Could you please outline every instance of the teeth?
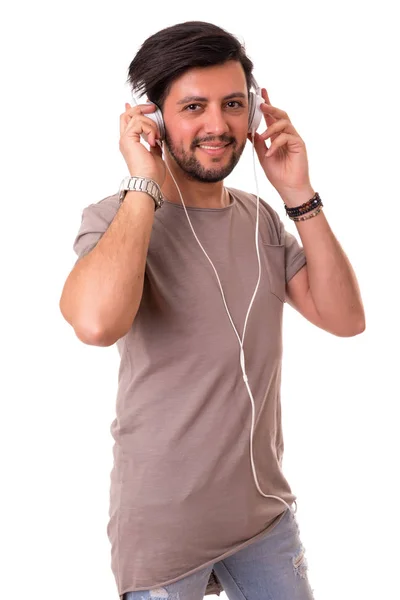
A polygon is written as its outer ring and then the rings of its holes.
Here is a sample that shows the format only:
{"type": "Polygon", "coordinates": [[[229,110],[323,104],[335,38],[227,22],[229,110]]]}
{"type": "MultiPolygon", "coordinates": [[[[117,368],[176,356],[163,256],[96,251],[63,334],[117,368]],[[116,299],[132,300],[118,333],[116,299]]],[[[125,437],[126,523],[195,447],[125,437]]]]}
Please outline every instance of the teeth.
{"type": "Polygon", "coordinates": [[[210,149],[220,149],[224,147],[225,147],[225,145],[223,146],[217,146],[219,147],[212,146],[200,145],[201,148],[210,149]]]}

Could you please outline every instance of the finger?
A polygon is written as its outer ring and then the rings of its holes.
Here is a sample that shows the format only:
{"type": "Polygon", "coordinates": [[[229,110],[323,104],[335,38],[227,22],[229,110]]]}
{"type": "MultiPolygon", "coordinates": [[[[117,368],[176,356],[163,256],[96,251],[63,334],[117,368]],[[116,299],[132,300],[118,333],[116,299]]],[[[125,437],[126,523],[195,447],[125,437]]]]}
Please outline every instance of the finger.
{"type": "Polygon", "coordinates": [[[272,142],[270,147],[267,153],[264,154],[269,158],[269,157],[275,153],[278,148],[283,146],[287,144],[288,140],[292,137],[290,134],[282,133],[272,142]]]}
{"type": "Polygon", "coordinates": [[[154,112],[157,108],[155,104],[147,105],[148,104],[137,105],[132,107],[129,103],[125,103],[125,108],[126,108],[125,112],[120,115],[120,131],[121,135],[123,132],[121,129],[122,124],[126,126],[132,117],[139,114],[145,114],[149,113],[154,112]]]}
{"type": "Polygon", "coordinates": [[[266,103],[270,104],[270,102],[268,94],[266,88],[262,88],[261,93],[261,94],[264,99],[266,103]]]}
{"type": "Polygon", "coordinates": [[[140,141],[140,135],[143,134],[147,136],[147,140],[150,144],[150,140],[152,140],[154,146],[157,132],[157,126],[152,120],[147,117],[143,116],[138,116],[131,118],[122,134],[123,135],[133,135],[135,141],[140,141]]]}
{"type": "Polygon", "coordinates": [[[162,158],[162,150],[158,144],[153,145],[155,146],[150,146],[150,153],[156,156],[158,156],[162,158]]]}
{"type": "MultiPolygon", "coordinates": [[[[255,133],[254,138],[254,147],[258,157],[260,161],[263,160],[263,159],[268,148],[265,143],[261,138],[261,136],[257,133],[255,133]]],[[[247,138],[252,142],[252,137],[250,133],[247,138]]]]}
{"type": "Polygon", "coordinates": [[[156,142],[157,136],[157,127],[154,131],[154,128],[152,134],[151,132],[148,138],[148,142],[151,147],[153,147],[157,146],[156,142]]]}
{"type": "Polygon", "coordinates": [[[145,115],[142,116],[143,113],[137,111],[136,109],[140,107],[133,107],[131,111],[135,110],[135,113],[130,113],[132,112],[128,111],[124,113],[120,116],[120,135],[124,134],[126,130],[128,125],[130,124],[132,120],[136,120],[139,118],[147,119],[146,120],[151,123],[155,123],[152,120],[144,116],[145,115]]]}
{"type": "Polygon", "coordinates": [[[120,115],[120,121],[123,120],[126,124],[134,115],[143,115],[149,113],[154,112],[157,106],[153,104],[151,105],[140,105],[132,107],[127,103],[125,103],[125,106],[128,107],[126,111],[120,115]]]}
{"type": "Polygon", "coordinates": [[[270,104],[264,102],[264,104],[260,104],[260,107],[265,118],[267,118],[267,116],[271,119],[275,120],[276,119],[285,119],[290,122],[289,116],[285,111],[270,104]]]}
{"type": "Polygon", "coordinates": [[[272,142],[280,132],[284,131],[296,135],[297,133],[291,123],[286,119],[281,119],[268,127],[261,135],[262,139],[267,140],[270,136],[272,142]]]}
{"type": "Polygon", "coordinates": [[[149,105],[139,105],[132,107],[127,103],[125,103],[126,111],[120,115],[120,120],[123,119],[127,121],[135,115],[138,114],[145,114],[149,113],[154,112],[156,108],[157,108],[155,104],[149,105]]]}
{"type": "Polygon", "coordinates": [[[128,114],[135,115],[139,114],[140,115],[145,115],[145,114],[154,112],[157,108],[158,107],[154,104],[140,104],[142,105],[137,105],[131,108],[128,112],[128,114]]]}

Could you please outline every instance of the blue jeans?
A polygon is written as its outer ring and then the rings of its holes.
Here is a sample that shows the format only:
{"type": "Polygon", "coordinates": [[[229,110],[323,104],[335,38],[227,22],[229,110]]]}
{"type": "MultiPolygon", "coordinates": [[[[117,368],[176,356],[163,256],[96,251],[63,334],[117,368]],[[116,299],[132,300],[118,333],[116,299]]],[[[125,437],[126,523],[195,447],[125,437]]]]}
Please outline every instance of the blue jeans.
{"type": "Polygon", "coordinates": [[[307,563],[304,549],[299,536],[299,528],[294,513],[288,509],[281,521],[262,537],[245,548],[226,558],[164,587],[145,591],[126,592],[123,596],[123,600],[203,600],[204,595],[210,574],[213,569],[223,586],[229,600],[313,600],[313,594],[307,576],[307,563]]]}

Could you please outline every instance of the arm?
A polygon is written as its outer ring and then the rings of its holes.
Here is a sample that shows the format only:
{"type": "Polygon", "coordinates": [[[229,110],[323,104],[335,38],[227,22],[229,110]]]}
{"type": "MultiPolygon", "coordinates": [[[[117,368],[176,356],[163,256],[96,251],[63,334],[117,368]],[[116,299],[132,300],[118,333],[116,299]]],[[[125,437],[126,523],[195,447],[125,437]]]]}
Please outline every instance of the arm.
{"type": "Polygon", "coordinates": [[[94,248],[77,262],[68,277],[64,285],[59,305],[64,318],[72,325],[78,338],[85,343],[100,346],[110,346],[127,332],[131,326],[139,307],[143,291],[145,265],[154,217],[154,203],[148,194],[139,192],[128,192],[115,217],[94,248]]]}
{"type": "MultiPolygon", "coordinates": [[[[364,310],[356,277],[349,261],[332,232],[322,210],[318,215],[308,220],[296,222],[308,265],[304,267],[288,281],[287,290],[288,299],[302,312],[307,314],[323,328],[340,336],[350,336],[363,331],[365,327],[365,319],[364,310]],[[304,285],[306,275],[307,285],[304,285]]],[[[307,154],[305,144],[285,111],[271,105],[266,89],[262,88],[262,95],[265,102],[260,104],[260,109],[264,116],[268,128],[262,135],[254,133],[254,143],[260,163],[268,179],[278,192],[286,205],[290,207],[299,206],[313,197],[314,193],[310,181],[307,154]],[[265,141],[271,138],[271,146],[267,148],[265,141]]]]}
{"type": "MultiPolygon", "coordinates": [[[[287,284],[287,292],[288,302],[309,320],[318,326],[336,335],[345,337],[355,335],[365,330],[365,315],[359,287],[351,264],[332,231],[322,209],[318,215],[308,220],[295,222],[301,239],[307,263],[287,284]]],[[[305,202],[315,194],[314,190],[310,189],[295,196],[282,198],[287,206],[297,206],[305,202]]]]}
{"type": "MultiPolygon", "coordinates": [[[[127,333],[135,318],[142,298],[147,255],[154,218],[154,200],[144,192],[131,191],[126,194],[123,202],[105,229],[101,223],[94,230],[82,233],[91,235],[90,251],[77,262],[65,282],[60,301],[60,309],[64,317],[73,327],[79,339],[88,344],[102,346],[110,346],[127,333]],[[95,246],[93,247],[93,233],[95,237],[95,246]],[[101,237],[96,238],[100,231],[101,237]]],[[[120,115],[120,136],[119,147],[131,175],[140,174],[157,182],[161,187],[165,177],[166,168],[162,158],[162,149],[155,143],[159,135],[156,123],[146,116],[157,108],[153,105],[142,105],[131,108],[126,102],[125,112],[120,115]],[[139,140],[142,134],[147,135],[151,150],[146,150],[139,140]]]]}

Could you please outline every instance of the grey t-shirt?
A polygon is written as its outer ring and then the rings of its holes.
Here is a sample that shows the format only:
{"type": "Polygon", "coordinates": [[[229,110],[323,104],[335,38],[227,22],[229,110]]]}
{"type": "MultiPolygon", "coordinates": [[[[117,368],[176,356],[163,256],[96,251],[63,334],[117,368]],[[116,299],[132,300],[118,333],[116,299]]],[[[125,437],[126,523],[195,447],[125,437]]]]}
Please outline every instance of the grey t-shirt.
{"type": "MultiPolygon", "coordinates": [[[[250,461],[250,435],[252,408],[240,365],[240,346],[225,309],[215,273],[194,237],[182,205],[166,201],[155,214],[147,259],[142,300],[132,327],[116,344],[121,358],[116,401],[116,417],[111,425],[114,463],[111,475],[109,522],[107,532],[111,545],[111,565],[121,600],[125,592],[151,589],[167,585],[227,557],[261,537],[281,519],[287,507],[276,499],[263,497],[256,488],[250,461]]],[[[282,472],[283,443],[280,396],[282,353],[282,318],[286,284],[306,262],[304,251],[293,234],[286,231],[276,211],[260,198],[259,221],[259,246],[261,265],[261,280],[247,323],[244,347],[247,374],[255,405],[253,452],[256,473],[262,492],[283,498],[290,506],[296,498],[282,472]]],[[[194,230],[218,271],[227,304],[238,332],[242,338],[245,316],[258,279],[258,264],[255,244],[256,196],[228,187],[232,204],[221,209],[187,208],[194,230]]],[[[73,246],[79,258],[91,250],[107,229],[119,208],[116,194],[84,208],[81,225],[73,246]]],[[[205,595],[220,593],[224,588],[212,571],[205,595]]]]}

